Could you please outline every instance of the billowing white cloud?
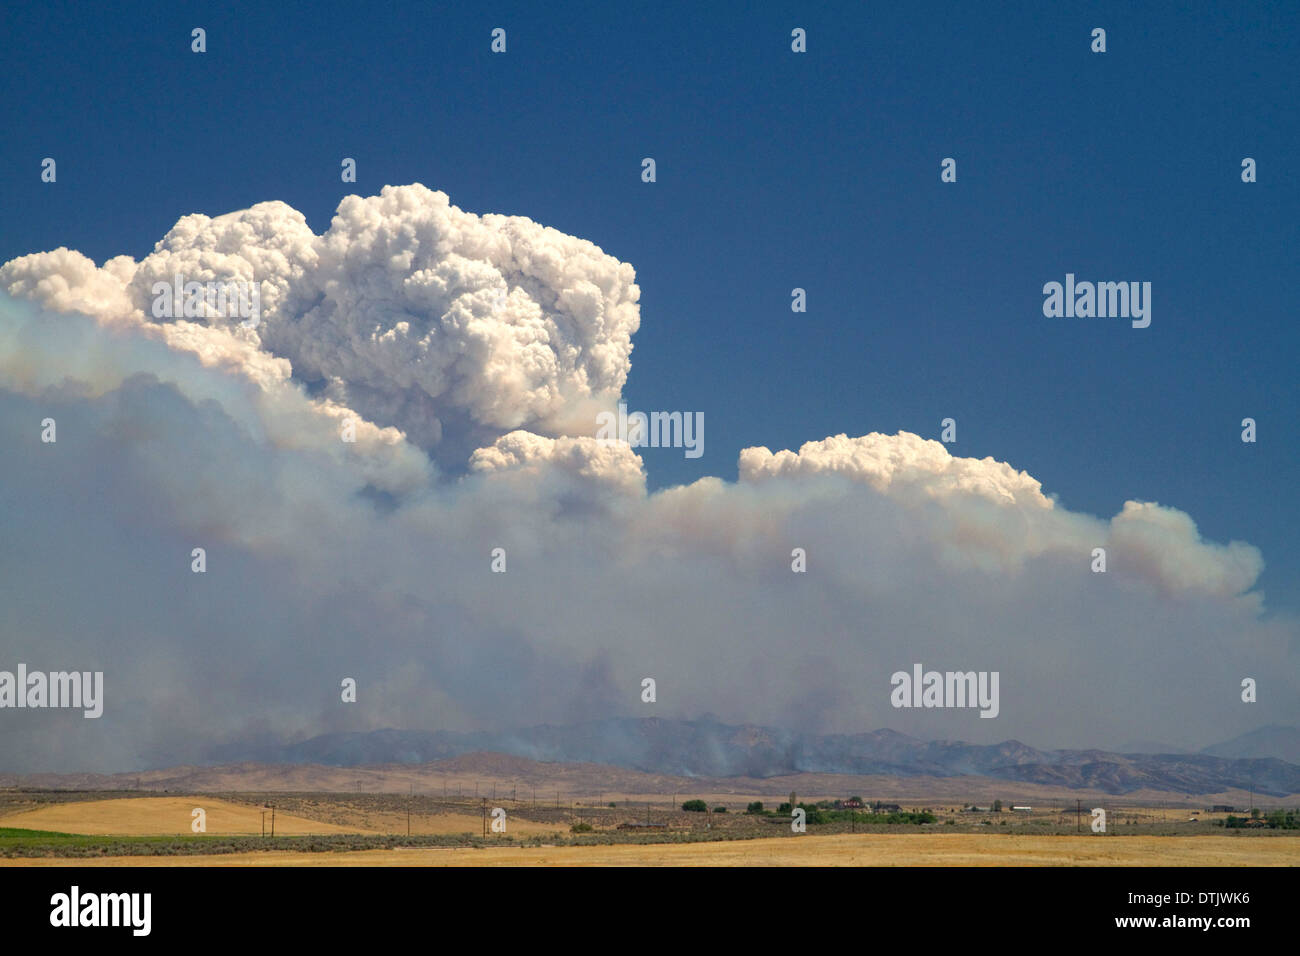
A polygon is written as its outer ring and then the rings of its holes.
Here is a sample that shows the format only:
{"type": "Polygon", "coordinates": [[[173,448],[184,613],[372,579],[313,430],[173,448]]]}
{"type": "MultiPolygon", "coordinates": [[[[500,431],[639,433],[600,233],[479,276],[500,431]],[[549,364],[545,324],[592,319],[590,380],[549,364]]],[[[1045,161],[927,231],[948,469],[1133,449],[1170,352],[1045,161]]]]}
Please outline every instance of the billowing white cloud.
{"type": "Polygon", "coordinates": [[[555,469],[626,494],[645,494],[645,476],[641,459],[628,444],[602,441],[589,437],[551,439],[520,430],[505,435],[489,447],[476,450],[470,458],[470,469],[478,473],[500,472],[525,473],[536,476],[549,469],[555,469]]]}
{"type": "MultiPolygon", "coordinates": [[[[158,282],[172,283],[177,274],[189,281],[234,281],[259,282],[263,321],[290,319],[297,302],[296,293],[318,262],[318,239],[310,230],[303,215],[281,201],[261,202],[246,210],[216,217],[194,214],[183,216],[136,268],[127,281],[132,302],[139,312],[153,321],[154,284],[158,282]]],[[[225,326],[232,324],[227,317],[214,318],[209,321],[225,326]]]]}
{"type": "MultiPolygon", "coordinates": [[[[153,316],[154,283],[171,283],[178,274],[188,281],[257,282],[261,289],[262,318],[251,330],[222,315],[202,321],[289,363],[294,377],[380,425],[396,427],[445,466],[464,463],[471,451],[519,428],[556,438],[595,421],[596,411],[614,404],[626,380],[639,312],[634,270],[592,244],[521,217],[476,216],[451,205],[446,194],[417,185],[384,188],[380,196],[344,198],[328,231],[314,236],[301,213],[278,201],[215,217],[185,215],[138,265],[121,256],[97,270],[88,258],[64,249],[17,259],[0,269],[0,288],[55,310],[83,312],[104,320],[173,321],[153,316]]],[[[228,350],[190,329],[176,344],[213,353],[228,350]]]]}
{"type": "Polygon", "coordinates": [[[1111,520],[1109,541],[1121,559],[1167,591],[1173,593],[1191,591],[1226,597],[1242,594],[1253,586],[1263,569],[1263,559],[1258,549],[1243,542],[1232,542],[1226,546],[1203,541],[1191,517],[1182,511],[1152,503],[1126,501],[1122,511],[1111,520]]]}
{"type": "Polygon", "coordinates": [[[96,267],[92,260],[79,252],[62,247],[53,251],[34,254],[18,258],[0,267],[0,289],[12,296],[30,299],[58,312],[79,312],[93,316],[107,323],[139,321],[140,317],[134,309],[126,286],[134,272],[135,262],[128,256],[119,256],[109,260],[103,267],[96,267]]]}
{"type": "Polygon", "coordinates": [[[660,714],[774,723],[827,732],[883,727],[984,741],[1019,736],[1041,745],[1107,746],[1141,735],[1194,746],[1266,723],[1300,719],[1297,623],[1265,612],[1255,587],[1263,559],[1249,544],[1205,542],[1185,512],[1131,501],[1113,520],[1066,510],[1010,463],[953,457],[944,445],[903,432],[810,441],[797,452],[744,449],[737,483],[713,477],[647,494],[642,461],[629,446],[596,441],[594,407],[612,407],[625,381],[638,316],[632,270],[585,242],[517,218],[463,214],[439,194],[417,185],[344,201],[330,230],[314,237],[299,214],[278,202],[215,218],[187,215],[141,264],[120,256],[101,267],[65,248],[0,266],[0,331],[0,439],[8,450],[0,488],[8,502],[0,558],[9,591],[0,665],[106,670],[107,702],[100,722],[6,716],[11,769],[99,769],[196,760],[221,741],[381,727],[495,728],[643,711],[640,679],[657,678],[660,714]],[[892,710],[888,675],[917,661],[941,669],[1000,670],[1003,702],[997,720],[969,720],[970,713],[892,710]],[[178,271],[197,281],[243,279],[263,284],[263,319],[255,329],[215,318],[154,319],[151,286],[178,271]],[[1242,675],[1268,675],[1270,694],[1246,715],[1235,693],[1242,675]],[[359,679],[358,704],[339,702],[342,677],[359,679]],[[189,572],[192,547],[208,549],[208,572],[189,572]],[[58,443],[40,443],[38,422],[57,419],[58,443]],[[1108,572],[1091,573],[1093,548],[1107,548],[1108,572]],[[792,549],[805,549],[809,571],[791,573],[792,549]],[[508,573],[490,571],[494,548],[508,553],[508,573]],[[351,418],[357,441],[340,438],[351,418]]]}
{"type": "Polygon", "coordinates": [[[878,491],[902,494],[915,490],[934,498],[960,494],[981,496],[998,503],[1053,508],[1053,502],[1042,494],[1040,483],[1024,472],[990,458],[978,459],[952,457],[942,443],[903,432],[890,436],[874,433],[853,439],[844,434],[805,443],[796,454],[785,449],[774,454],[764,447],[743,449],[740,456],[740,478],[748,482],[773,477],[836,474],[872,485],[878,491]]]}
{"type": "Polygon", "coordinates": [[[287,321],[269,324],[267,342],[272,351],[288,356],[303,375],[324,377],[364,412],[371,401],[390,415],[403,408],[401,426],[435,439],[433,424],[420,420],[421,408],[448,428],[444,406],[467,417],[466,427],[502,432],[522,428],[553,435],[575,405],[608,404],[619,395],[630,367],[631,337],[640,323],[633,269],[587,242],[519,217],[471,215],[451,206],[446,195],[417,186],[384,189],[379,197],[347,197],[317,246],[321,261],[309,275],[300,297],[311,306],[287,321]]]}

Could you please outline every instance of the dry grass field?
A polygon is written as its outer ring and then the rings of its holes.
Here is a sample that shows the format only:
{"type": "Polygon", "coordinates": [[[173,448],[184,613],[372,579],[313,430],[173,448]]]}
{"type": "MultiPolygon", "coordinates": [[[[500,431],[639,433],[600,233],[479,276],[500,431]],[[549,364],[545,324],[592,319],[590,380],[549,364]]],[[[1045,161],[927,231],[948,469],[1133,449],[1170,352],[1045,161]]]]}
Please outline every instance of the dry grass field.
{"type": "Polygon", "coordinates": [[[11,792],[0,797],[0,866],[85,865],[160,866],[1206,866],[1300,866],[1300,830],[1223,829],[1223,814],[1177,806],[1110,806],[1110,833],[1089,834],[1086,804],[1057,798],[1028,812],[972,812],[960,806],[928,803],[929,821],[893,820],[870,814],[811,821],[808,834],[793,836],[783,815],[685,812],[660,796],[654,807],[538,806],[507,801],[507,833],[484,835],[483,800],[446,800],[410,793],[242,793],[141,796],[80,791],[11,792]],[[260,839],[266,803],[275,803],[275,842],[260,839]],[[207,811],[205,836],[194,837],[189,827],[195,806],[207,811]],[[666,831],[627,829],[649,819],[666,831]]]}
{"type": "MultiPolygon", "coordinates": [[[[0,826],[81,834],[128,836],[163,835],[190,835],[191,810],[198,807],[206,811],[206,834],[228,836],[261,834],[263,816],[260,808],[207,796],[191,797],[148,797],[68,802],[0,816],[0,826]]],[[[355,812],[336,815],[335,821],[327,822],[276,810],[275,833],[282,836],[357,833],[366,834],[397,834],[406,832],[406,816],[395,812],[355,812]]],[[[410,822],[412,835],[479,833],[483,829],[481,816],[469,813],[445,813],[433,815],[415,815],[410,822]]],[[[507,833],[523,836],[555,833],[560,826],[507,818],[507,833]]],[[[271,819],[269,811],[266,816],[268,833],[271,819]]]]}
{"type": "MultiPolygon", "coordinates": [[[[191,835],[191,811],[197,807],[206,811],[206,833],[216,835],[256,835],[261,832],[262,818],[260,809],[207,796],[199,797],[151,797],[60,803],[32,810],[0,816],[0,827],[8,827],[82,834],[135,836],[154,835],[191,835]]],[[[276,834],[301,835],[356,832],[354,828],[336,825],[277,812],[275,823],[276,834]]]]}
{"type": "MultiPolygon", "coordinates": [[[[435,815],[415,814],[410,819],[410,833],[416,836],[467,833],[482,833],[482,816],[474,813],[440,813],[435,815]]],[[[372,834],[406,834],[407,819],[405,814],[390,812],[368,812],[342,815],[344,832],[372,834]]],[[[508,814],[506,822],[506,832],[511,835],[528,837],[567,832],[568,824],[541,823],[523,819],[516,815],[508,814]]]]}
{"type": "Polygon", "coordinates": [[[1253,839],[1226,836],[1152,837],[1027,836],[994,834],[872,834],[773,838],[689,844],[456,848],[379,850],[344,853],[262,852],[203,857],[115,857],[84,859],[41,858],[4,860],[6,866],[523,866],[1184,866],[1300,866],[1300,837],[1253,839]]]}

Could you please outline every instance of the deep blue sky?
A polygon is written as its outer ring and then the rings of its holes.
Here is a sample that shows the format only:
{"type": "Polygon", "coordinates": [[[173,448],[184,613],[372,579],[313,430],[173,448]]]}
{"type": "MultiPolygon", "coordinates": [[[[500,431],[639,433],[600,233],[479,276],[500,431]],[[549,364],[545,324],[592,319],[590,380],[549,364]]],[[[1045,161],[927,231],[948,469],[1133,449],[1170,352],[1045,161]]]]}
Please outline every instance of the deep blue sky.
{"type": "Polygon", "coordinates": [[[269,198],[288,201],[322,232],[341,196],[419,180],[470,212],[520,214],[590,240],[637,268],[643,313],[626,394],[631,409],[704,411],[706,455],[693,461],[672,450],[643,450],[654,487],[711,473],[734,479],[738,449],[759,444],[777,449],[838,433],[909,430],[936,439],[943,416],[958,420],[957,454],[1006,460],[1034,475],[1069,508],[1111,517],[1131,497],[1188,510],[1208,539],[1244,539],[1263,549],[1269,605],[1300,610],[1296,359],[1297,197],[1300,7],[1293,3],[1143,4],[886,5],[502,4],[305,5],[279,12],[242,4],[81,5],[45,3],[7,12],[0,43],[5,121],[0,143],[0,261],[66,244],[96,259],[145,253],[183,213],[222,214],[269,198]],[[1153,323],[1143,331],[1117,319],[1044,319],[1041,286],[1070,270],[1081,279],[1152,281],[1153,323]],[[489,31],[507,28],[508,54],[489,53],[489,31]],[[1258,419],[1259,443],[1241,444],[1242,417],[1258,419]],[[358,183],[340,182],[341,157],[358,159],[358,183]],[[192,27],[207,28],[208,53],[189,52],[192,27]],[[39,182],[42,157],[57,158],[58,183],[39,182]],[[808,314],[790,313],[793,286],[808,290],[808,314]],[[792,27],[808,30],[808,54],[790,52],[792,27]],[[939,182],[944,156],[958,159],[958,183],[939,182]],[[1259,183],[1241,183],[1240,160],[1257,159],[1259,183]],[[1090,30],[1107,29],[1108,53],[1090,53],[1090,30]],[[658,183],[639,181],[643,156],[657,159],[658,183]]]}

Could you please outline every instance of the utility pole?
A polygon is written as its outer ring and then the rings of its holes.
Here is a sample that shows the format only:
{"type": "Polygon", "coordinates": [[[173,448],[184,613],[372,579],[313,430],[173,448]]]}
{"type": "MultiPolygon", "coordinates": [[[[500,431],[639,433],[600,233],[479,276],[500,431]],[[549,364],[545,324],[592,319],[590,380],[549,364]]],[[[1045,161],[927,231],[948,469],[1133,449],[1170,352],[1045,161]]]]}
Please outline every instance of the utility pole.
{"type": "Polygon", "coordinates": [[[1081,832],[1081,800],[1076,800],[1077,805],[1076,810],[1076,832],[1081,832]]]}
{"type": "Polygon", "coordinates": [[[275,831],[275,809],[272,804],[271,813],[271,835],[274,839],[275,831]]]}
{"type": "Polygon", "coordinates": [[[486,798],[483,798],[481,808],[482,820],[483,836],[486,840],[487,834],[487,815],[486,798]]]}
{"type": "Polygon", "coordinates": [[[266,811],[264,808],[261,812],[261,834],[264,839],[266,835],[266,811]]]}

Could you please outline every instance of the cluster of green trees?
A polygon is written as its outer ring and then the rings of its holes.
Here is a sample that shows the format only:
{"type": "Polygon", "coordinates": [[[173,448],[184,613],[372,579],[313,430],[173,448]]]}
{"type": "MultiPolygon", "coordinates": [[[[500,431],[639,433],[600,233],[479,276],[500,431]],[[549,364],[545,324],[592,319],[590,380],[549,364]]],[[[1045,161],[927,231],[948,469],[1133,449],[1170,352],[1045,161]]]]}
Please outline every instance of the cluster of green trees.
{"type": "MultiPolygon", "coordinates": [[[[935,815],[928,811],[897,811],[885,813],[873,813],[868,809],[860,810],[835,810],[835,801],[823,800],[812,804],[801,802],[794,804],[783,801],[775,811],[765,808],[761,801],[753,801],[747,805],[745,814],[756,816],[776,816],[789,817],[796,806],[804,810],[806,823],[810,825],[823,824],[840,821],[852,821],[876,824],[930,824],[936,821],[935,815]]],[[[709,808],[703,799],[687,800],[682,805],[683,811],[708,812],[709,808]]],[[[862,803],[866,809],[869,805],[859,797],[854,796],[847,801],[862,803]]],[[[726,812],[726,807],[718,806],[713,812],[726,812]]]]}
{"type": "Polygon", "coordinates": [[[1250,821],[1263,819],[1268,828],[1277,829],[1300,829],[1300,812],[1293,810],[1277,810],[1265,815],[1257,808],[1252,810],[1249,818],[1229,815],[1223,825],[1228,828],[1244,828],[1249,825],[1250,821]]]}
{"type": "Polygon", "coordinates": [[[932,812],[922,810],[917,812],[907,811],[892,812],[887,814],[875,814],[864,817],[859,816],[857,820],[869,823],[900,824],[926,824],[935,823],[936,817],[932,812]]]}
{"type": "MultiPolygon", "coordinates": [[[[709,808],[705,801],[698,799],[685,801],[682,805],[682,810],[690,812],[709,812],[709,808]]],[[[713,809],[713,813],[727,813],[727,807],[720,805],[713,809]]]]}
{"type": "Polygon", "coordinates": [[[804,810],[806,823],[810,825],[852,821],[873,824],[930,824],[936,821],[935,815],[928,811],[896,811],[885,813],[873,813],[869,811],[847,810],[835,810],[833,801],[820,801],[814,804],[800,803],[793,805],[787,802],[781,803],[776,812],[765,810],[760,802],[750,803],[745,812],[755,815],[777,816],[788,817],[796,806],[804,810]]]}

